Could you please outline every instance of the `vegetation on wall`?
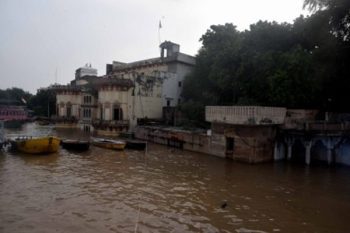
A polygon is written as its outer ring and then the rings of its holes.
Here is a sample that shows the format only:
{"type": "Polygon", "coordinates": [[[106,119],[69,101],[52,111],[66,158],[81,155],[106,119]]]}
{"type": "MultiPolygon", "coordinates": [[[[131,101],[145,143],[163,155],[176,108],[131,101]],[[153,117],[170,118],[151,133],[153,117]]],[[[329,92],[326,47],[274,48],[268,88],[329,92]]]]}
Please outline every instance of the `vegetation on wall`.
{"type": "MultiPolygon", "coordinates": [[[[250,26],[249,30],[239,32],[233,24],[213,25],[201,38],[202,46],[196,57],[196,66],[194,70],[186,79],[184,83],[183,96],[185,100],[181,108],[186,116],[191,120],[204,121],[204,105],[250,105],[281,106],[291,108],[312,108],[324,110],[343,111],[350,111],[350,106],[347,102],[350,98],[350,75],[349,70],[350,58],[349,27],[343,24],[344,20],[350,21],[349,14],[350,7],[347,8],[348,16],[341,13],[338,18],[334,16],[337,12],[332,1],[313,0],[307,0],[304,6],[314,10],[314,14],[308,17],[299,16],[292,24],[260,21],[250,26]]],[[[344,0],[333,0],[341,2],[344,0]]]]}

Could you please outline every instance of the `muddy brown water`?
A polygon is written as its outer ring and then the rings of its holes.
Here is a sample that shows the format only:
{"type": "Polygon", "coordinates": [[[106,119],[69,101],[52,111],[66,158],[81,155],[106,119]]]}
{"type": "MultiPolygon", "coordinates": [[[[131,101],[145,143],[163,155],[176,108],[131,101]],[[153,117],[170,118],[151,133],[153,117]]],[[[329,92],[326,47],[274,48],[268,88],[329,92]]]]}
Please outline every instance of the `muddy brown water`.
{"type": "MultiPolygon", "coordinates": [[[[58,153],[38,156],[6,152],[0,153],[0,232],[23,232],[27,233],[54,232],[222,232],[316,232],[343,233],[350,232],[350,167],[305,166],[301,164],[275,163],[252,165],[236,163],[232,161],[205,155],[178,150],[155,144],[149,144],[147,153],[130,150],[121,152],[93,147],[88,152],[76,153],[61,149],[58,153]]],[[[17,131],[7,131],[8,135],[28,134],[37,135],[51,133],[62,137],[75,138],[86,138],[90,136],[76,130],[55,130],[48,126],[44,127],[30,124],[17,131]]]]}

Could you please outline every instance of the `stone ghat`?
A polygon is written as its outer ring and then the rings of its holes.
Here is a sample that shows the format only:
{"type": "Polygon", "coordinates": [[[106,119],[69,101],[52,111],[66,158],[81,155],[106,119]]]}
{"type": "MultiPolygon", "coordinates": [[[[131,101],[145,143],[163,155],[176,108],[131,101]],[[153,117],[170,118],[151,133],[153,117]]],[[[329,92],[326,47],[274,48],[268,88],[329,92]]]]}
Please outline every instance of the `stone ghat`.
{"type": "MultiPolygon", "coordinates": [[[[135,128],[135,138],[143,140],[186,150],[225,158],[229,158],[238,161],[250,163],[256,163],[269,161],[273,160],[274,141],[263,132],[263,136],[259,136],[260,132],[271,131],[271,129],[266,127],[251,128],[250,130],[244,129],[246,130],[238,129],[236,132],[233,128],[226,134],[214,134],[203,131],[189,131],[172,128],[148,126],[140,126],[135,128]]],[[[274,133],[272,133],[274,138],[274,133]]]]}

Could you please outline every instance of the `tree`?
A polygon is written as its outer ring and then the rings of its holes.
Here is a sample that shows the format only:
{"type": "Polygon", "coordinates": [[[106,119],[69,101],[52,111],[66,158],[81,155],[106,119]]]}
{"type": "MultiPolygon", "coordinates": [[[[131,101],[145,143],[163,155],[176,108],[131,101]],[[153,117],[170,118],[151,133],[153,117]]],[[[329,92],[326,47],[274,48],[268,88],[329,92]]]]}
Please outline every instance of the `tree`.
{"type": "Polygon", "coordinates": [[[24,90],[19,88],[13,87],[14,88],[9,88],[5,90],[0,90],[0,99],[4,102],[12,103],[13,104],[17,104],[26,105],[26,103],[30,98],[32,95],[28,92],[24,91],[24,90]]]}
{"type": "Polygon", "coordinates": [[[308,8],[312,12],[320,11],[325,10],[329,15],[329,22],[332,26],[333,32],[336,36],[346,41],[350,40],[350,0],[304,0],[304,8],[308,8]]]}
{"type": "Polygon", "coordinates": [[[204,106],[207,105],[228,104],[232,104],[239,94],[238,86],[234,84],[237,80],[235,75],[236,71],[239,67],[239,52],[241,40],[241,34],[237,31],[235,26],[231,24],[226,24],[224,25],[213,25],[201,38],[203,45],[196,57],[196,66],[193,71],[185,80],[182,94],[186,101],[181,107],[182,110],[190,121],[204,121],[204,106]]]}
{"type": "Polygon", "coordinates": [[[320,18],[321,14],[324,19],[325,23],[322,24],[323,27],[316,27],[320,30],[328,30],[330,35],[334,37],[338,41],[329,39],[329,36],[325,36],[329,43],[320,49],[316,57],[320,68],[319,76],[324,81],[324,90],[323,90],[325,98],[323,105],[334,111],[349,111],[350,107],[348,107],[347,100],[350,99],[350,94],[347,87],[350,85],[350,71],[349,67],[350,61],[350,0],[305,0],[304,7],[308,7],[309,10],[316,13],[310,17],[313,18],[320,18]]]}
{"type": "Polygon", "coordinates": [[[56,95],[51,90],[47,89],[39,89],[35,95],[29,100],[28,105],[34,112],[36,116],[46,116],[44,117],[55,115],[56,113],[56,95]]]}

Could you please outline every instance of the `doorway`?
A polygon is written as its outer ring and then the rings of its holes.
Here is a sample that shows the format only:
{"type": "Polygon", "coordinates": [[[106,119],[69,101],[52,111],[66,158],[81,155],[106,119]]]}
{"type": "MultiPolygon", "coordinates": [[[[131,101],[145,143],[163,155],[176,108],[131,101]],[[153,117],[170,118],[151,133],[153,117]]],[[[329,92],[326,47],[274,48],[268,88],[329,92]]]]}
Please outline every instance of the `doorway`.
{"type": "Polygon", "coordinates": [[[234,143],[234,138],[232,137],[226,137],[226,154],[227,156],[231,156],[233,155],[234,147],[235,141],[234,143]]]}

